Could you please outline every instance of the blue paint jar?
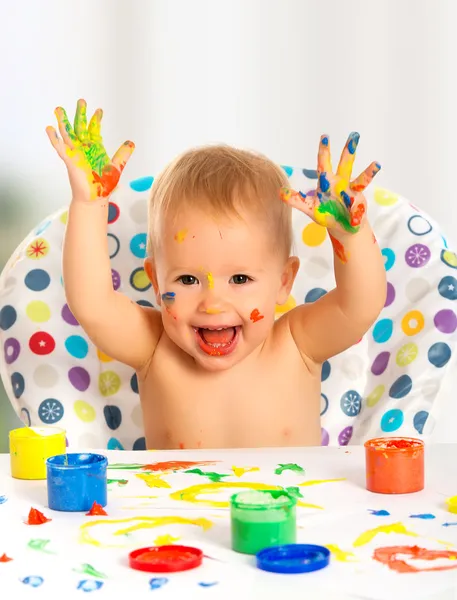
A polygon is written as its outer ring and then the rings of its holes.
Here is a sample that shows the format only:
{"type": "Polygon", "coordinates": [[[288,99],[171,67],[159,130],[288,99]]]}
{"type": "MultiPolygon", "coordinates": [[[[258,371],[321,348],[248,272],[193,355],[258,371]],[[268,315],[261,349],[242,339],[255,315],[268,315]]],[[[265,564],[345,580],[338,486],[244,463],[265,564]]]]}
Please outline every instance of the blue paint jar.
{"type": "Polygon", "coordinates": [[[107,458],[101,454],[83,453],[69,453],[48,458],[46,462],[47,474],[48,506],[53,510],[70,512],[83,511],[89,511],[95,501],[103,507],[107,505],[107,458]]]}

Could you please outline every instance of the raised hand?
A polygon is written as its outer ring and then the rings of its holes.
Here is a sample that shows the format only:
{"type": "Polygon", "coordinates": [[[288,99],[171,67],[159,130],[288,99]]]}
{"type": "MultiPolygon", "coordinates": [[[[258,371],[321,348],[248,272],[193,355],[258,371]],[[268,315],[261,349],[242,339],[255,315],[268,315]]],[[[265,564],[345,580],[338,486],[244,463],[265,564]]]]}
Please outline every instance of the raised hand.
{"type": "Polygon", "coordinates": [[[316,190],[307,194],[287,188],[282,188],[280,192],[281,200],[303,212],[319,224],[332,231],[355,233],[359,230],[366,213],[366,200],[362,192],[370,183],[381,167],[378,162],[373,162],[355,179],[351,182],[352,171],[357,147],[359,140],[359,133],[353,132],[349,136],[342,153],[336,173],[332,169],[329,139],[327,135],[321,136],[318,155],[318,186],[316,190]]]}
{"type": "Polygon", "coordinates": [[[47,127],[46,131],[51,142],[60,157],[64,162],[67,168],[74,199],[93,200],[109,196],[118,184],[121,174],[135,147],[132,141],[126,141],[110,159],[105,150],[100,130],[103,113],[101,109],[97,109],[87,126],[86,107],[86,101],[81,99],[77,103],[73,129],[64,109],[60,107],[56,108],[55,113],[61,138],[52,126],[47,127]]]}

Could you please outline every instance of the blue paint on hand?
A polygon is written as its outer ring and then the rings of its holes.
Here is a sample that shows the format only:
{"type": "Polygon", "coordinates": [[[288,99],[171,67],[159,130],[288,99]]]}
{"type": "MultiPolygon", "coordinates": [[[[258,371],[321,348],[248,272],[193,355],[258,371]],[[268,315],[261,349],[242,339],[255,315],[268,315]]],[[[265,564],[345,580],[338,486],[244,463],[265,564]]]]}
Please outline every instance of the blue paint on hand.
{"type": "Polygon", "coordinates": [[[429,513],[425,513],[423,514],[416,514],[410,515],[410,518],[428,519],[434,519],[436,518],[435,515],[429,513]]]}
{"type": "Polygon", "coordinates": [[[306,193],[302,193],[304,192],[299,191],[299,196],[303,199],[307,198],[306,197],[306,193]]]}
{"type": "Polygon", "coordinates": [[[0,496],[0,505],[6,502],[7,501],[7,497],[5,495],[1,495],[3,496],[0,496]]]}
{"type": "Polygon", "coordinates": [[[330,183],[327,177],[327,173],[326,172],[322,172],[319,176],[319,184],[320,188],[323,193],[327,193],[329,191],[330,187],[330,183]]]}
{"type": "Polygon", "coordinates": [[[340,194],[344,202],[345,205],[349,210],[351,206],[351,199],[349,195],[343,190],[340,194]]]}
{"type": "Polygon", "coordinates": [[[322,136],[321,142],[323,146],[328,146],[329,140],[328,141],[328,136],[324,136],[323,138],[322,136]]]}
{"type": "Polygon", "coordinates": [[[356,150],[359,141],[360,135],[356,132],[352,132],[349,137],[348,142],[348,150],[350,154],[354,154],[356,150]]]}
{"type": "Polygon", "coordinates": [[[158,589],[167,584],[169,580],[164,577],[160,577],[162,578],[152,578],[149,582],[150,589],[158,589]]]}
{"type": "Polygon", "coordinates": [[[80,580],[77,586],[77,589],[86,592],[91,592],[99,590],[103,585],[104,583],[103,581],[95,580],[80,580]]]}
{"type": "Polygon", "coordinates": [[[386,510],[383,509],[379,510],[368,509],[371,513],[372,515],[377,516],[390,516],[390,513],[386,510]]]}
{"type": "Polygon", "coordinates": [[[32,587],[38,587],[42,585],[44,581],[43,577],[37,576],[27,576],[21,580],[23,584],[29,585],[32,587]]]}

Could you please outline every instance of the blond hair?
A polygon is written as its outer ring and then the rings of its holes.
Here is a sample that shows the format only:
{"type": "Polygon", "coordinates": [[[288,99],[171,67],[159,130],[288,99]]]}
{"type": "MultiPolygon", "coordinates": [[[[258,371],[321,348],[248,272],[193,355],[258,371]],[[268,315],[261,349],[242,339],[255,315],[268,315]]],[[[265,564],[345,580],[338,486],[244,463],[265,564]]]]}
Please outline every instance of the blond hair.
{"type": "Polygon", "coordinates": [[[280,200],[279,193],[281,187],[288,186],[288,179],[283,169],[261,154],[224,145],[209,145],[187,151],[170,163],[154,181],[149,201],[148,253],[150,256],[160,243],[162,225],[165,218],[176,216],[184,203],[202,210],[211,217],[240,217],[239,208],[255,212],[259,218],[264,217],[276,238],[272,243],[279,244],[289,257],[292,241],[291,208],[280,200]]]}

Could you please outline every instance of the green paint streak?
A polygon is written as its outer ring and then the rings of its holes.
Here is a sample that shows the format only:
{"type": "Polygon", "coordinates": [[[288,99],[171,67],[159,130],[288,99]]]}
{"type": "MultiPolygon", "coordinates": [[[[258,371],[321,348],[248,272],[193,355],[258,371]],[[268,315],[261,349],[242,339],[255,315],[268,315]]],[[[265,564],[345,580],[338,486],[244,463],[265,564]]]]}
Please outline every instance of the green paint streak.
{"type": "Polygon", "coordinates": [[[74,572],[85,574],[98,578],[107,578],[107,576],[97,570],[91,565],[87,563],[83,563],[80,568],[81,569],[73,569],[74,572]]]}
{"type": "Polygon", "coordinates": [[[28,543],[27,545],[30,549],[43,552],[49,554],[56,554],[56,553],[46,549],[46,546],[50,543],[50,539],[31,539],[28,543]]]}
{"type": "Polygon", "coordinates": [[[143,464],[131,463],[132,464],[124,463],[114,463],[108,465],[108,469],[129,470],[139,470],[144,466],[143,464]]]}
{"type": "Polygon", "coordinates": [[[285,490],[287,491],[290,496],[297,498],[302,498],[304,497],[299,488],[294,486],[290,487],[286,487],[285,490]]]}
{"type": "Polygon", "coordinates": [[[90,142],[86,142],[82,145],[82,149],[85,155],[92,170],[102,176],[103,168],[110,164],[110,160],[103,145],[98,143],[90,142]]]}
{"type": "Polygon", "coordinates": [[[122,487],[128,484],[128,480],[124,479],[107,479],[107,484],[117,483],[118,485],[118,486],[122,487]]]}
{"type": "Polygon", "coordinates": [[[285,464],[279,464],[279,465],[275,470],[275,474],[279,475],[283,473],[284,471],[288,470],[303,474],[305,473],[305,471],[302,467],[297,464],[293,463],[287,463],[285,464]]]}
{"type": "Polygon", "coordinates": [[[228,477],[231,475],[227,474],[221,474],[214,472],[204,472],[200,469],[196,468],[194,469],[183,471],[186,473],[198,474],[199,475],[208,477],[212,482],[220,482],[223,477],[228,477]]]}
{"type": "Polygon", "coordinates": [[[323,202],[318,206],[317,211],[322,214],[327,214],[333,217],[335,221],[341,225],[347,232],[355,233],[359,230],[359,226],[355,227],[351,225],[350,220],[350,214],[346,207],[340,202],[336,200],[330,199],[323,202]]]}

